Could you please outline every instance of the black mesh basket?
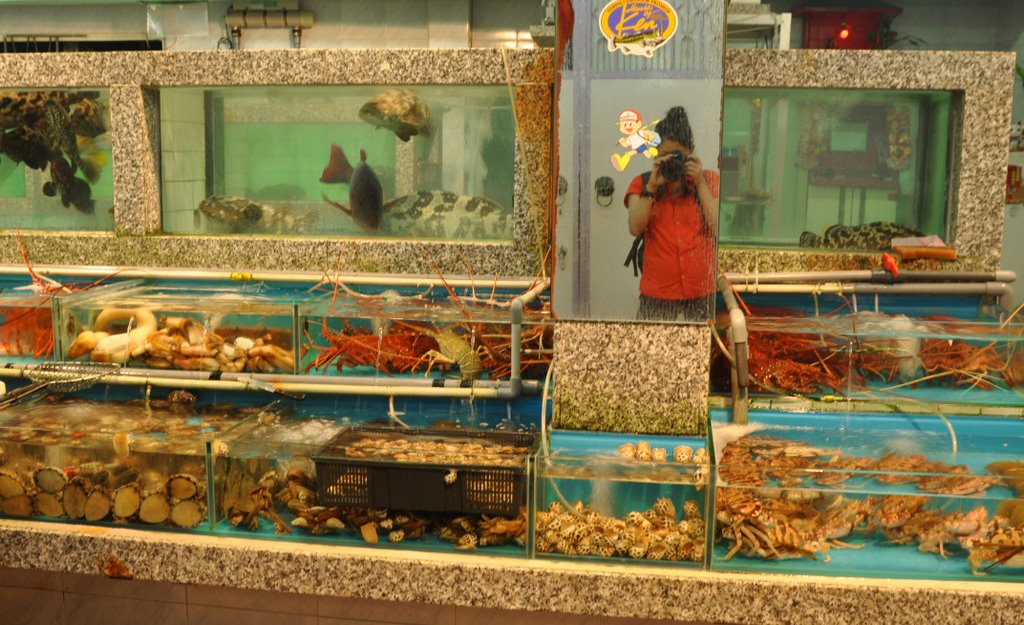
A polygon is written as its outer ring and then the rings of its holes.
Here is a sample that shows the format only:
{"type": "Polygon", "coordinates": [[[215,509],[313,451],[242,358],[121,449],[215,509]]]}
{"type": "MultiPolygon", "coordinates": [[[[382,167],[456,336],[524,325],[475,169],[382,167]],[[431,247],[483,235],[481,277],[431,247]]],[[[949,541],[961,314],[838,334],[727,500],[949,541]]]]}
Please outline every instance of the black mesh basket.
{"type": "Polygon", "coordinates": [[[518,432],[446,429],[418,429],[379,427],[357,427],[343,430],[313,457],[316,467],[319,502],[323,505],[383,508],[431,512],[479,513],[514,517],[526,502],[528,461],[536,449],[538,434],[531,432],[518,432]],[[410,445],[447,445],[455,450],[451,455],[457,456],[459,445],[482,444],[485,451],[466,455],[464,463],[452,458],[417,461],[397,457],[395,445],[404,442],[410,445]],[[367,440],[379,440],[386,453],[361,457],[352,454],[366,453],[368,448],[353,444],[367,440]],[[502,446],[516,448],[512,452],[498,453],[502,446]],[[502,464],[490,464],[487,459],[502,458],[502,464]]]}

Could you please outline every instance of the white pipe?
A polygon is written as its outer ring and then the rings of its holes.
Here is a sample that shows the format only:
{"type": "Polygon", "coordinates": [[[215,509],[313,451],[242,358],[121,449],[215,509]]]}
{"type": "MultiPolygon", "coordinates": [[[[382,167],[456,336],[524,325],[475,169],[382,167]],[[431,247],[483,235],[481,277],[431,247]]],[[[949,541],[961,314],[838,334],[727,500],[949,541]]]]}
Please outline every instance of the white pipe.
{"type": "Polygon", "coordinates": [[[812,284],[775,284],[733,283],[733,287],[737,292],[752,293],[824,293],[891,294],[960,295],[1002,295],[1011,291],[1009,285],[999,282],[967,283],[901,283],[897,284],[849,283],[828,282],[812,284]]]}
{"type": "MultiPolygon", "coordinates": [[[[52,276],[61,275],[94,277],[172,279],[217,280],[236,282],[289,282],[308,283],[312,285],[330,284],[334,281],[320,272],[291,272],[283,271],[237,272],[167,268],[141,268],[133,267],[40,265],[32,267],[36,274],[52,276]]],[[[406,275],[342,274],[343,281],[349,284],[422,287],[427,286],[441,287],[443,283],[440,278],[406,275]]],[[[530,289],[535,283],[535,279],[504,279],[491,283],[500,289],[530,289]]],[[[23,265],[0,264],[0,275],[29,275],[28,269],[23,265]]],[[[446,283],[455,287],[477,287],[476,281],[468,278],[445,278],[446,283]]],[[[546,279],[543,283],[546,287],[548,283],[546,279]]]]}
{"type": "MultiPolygon", "coordinates": [[[[841,271],[798,272],[734,273],[725,273],[727,279],[735,286],[742,284],[756,284],[786,282],[854,282],[882,281],[888,274],[882,270],[843,270],[841,271]]],[[[997,282],[1013,282],[1016,278],[1015,272],[1010,270],[982,271],[928,271],[906,270],[900,272],[899,282],[930,280],[935,281],[978,282],[992,281],[997,282]]]]}

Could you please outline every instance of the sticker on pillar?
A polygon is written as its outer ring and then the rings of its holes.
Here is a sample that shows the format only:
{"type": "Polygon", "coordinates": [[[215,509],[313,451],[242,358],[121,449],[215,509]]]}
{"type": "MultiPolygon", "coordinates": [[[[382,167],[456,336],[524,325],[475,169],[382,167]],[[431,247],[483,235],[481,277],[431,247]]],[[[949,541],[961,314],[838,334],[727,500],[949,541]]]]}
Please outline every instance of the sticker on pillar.
{"type": "Polygon", "coordinates": [[[677,14],[671,4],[664,0],[612,0],[602,10],[600,16],[600,30],[608,41],[609,52],[621,51],[624,55],[641,55],[649,58],[653,56],[654,51],[666,43],[676,31],[678,22],[677,14]]]}
{"type": "Polygon", "coordinates": [[[624,171],[632,157],[639,154],[648,159],[653,159],[658,153],[657,147],[660,143],[660,136],[652,129],[659,120],[644,124],[639,111],[632,109],[626,109],[620,113],[617,123],[619,130],[622,135],[618,140],[618,145],[627,150],[621,153],[615,151],[611,156],[611,164],[618,173],[624,171]]]}

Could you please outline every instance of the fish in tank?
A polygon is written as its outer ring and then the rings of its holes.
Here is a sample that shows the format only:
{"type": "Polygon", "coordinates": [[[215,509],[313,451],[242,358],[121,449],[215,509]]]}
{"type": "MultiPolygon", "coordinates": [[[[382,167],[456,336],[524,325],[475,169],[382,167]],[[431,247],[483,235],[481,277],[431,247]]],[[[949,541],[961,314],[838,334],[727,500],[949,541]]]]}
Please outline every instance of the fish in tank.
{"type": "Polygon", "coordinates": [[[951,162],[952,121],[955,93],[942,91],[785,88],[726,88],[724,98],[720,241],[724,244],[781,247],[864,249],[888,248],[892,237],[945,236],[951,162]]]}
{"type": "Polygon", "coordinates": [[[109,91],[104,89],[16,91],[0,91],[0,207],[4,208],[0,217],[0,227],[54,230],[103,230],[113,228],[113,182],[111,165],[109,91]]]}
{"type": "Polygon", "coordinates": [[[164,231],[187,234],[235,234],[412,238],[464,241],[512,240],[515,164],[515,123],[507,86],[352,86],[296,87],[164,88],[160,90],[161,156],[164,231]]]}

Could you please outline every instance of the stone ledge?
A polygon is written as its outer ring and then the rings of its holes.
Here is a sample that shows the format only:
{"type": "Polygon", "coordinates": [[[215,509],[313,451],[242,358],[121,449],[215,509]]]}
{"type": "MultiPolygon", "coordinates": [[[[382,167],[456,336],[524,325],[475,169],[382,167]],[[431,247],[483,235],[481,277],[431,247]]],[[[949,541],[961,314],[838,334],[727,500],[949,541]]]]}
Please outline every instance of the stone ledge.
{"type": "Polygon", "coordinates": [[[968,622],[978,625],[1012,623],[1024,610],[1024,584],[895,580],[722,573],[647,566],[606,565],[549,560],[532,560],[317,545],[0,519],[0,566],[98,575],[96,561],[113,555],[127,565],[135,579],[320,595],[476,607],[654,619],[792,625],[896,624],[957,625],[968,622]]]}

